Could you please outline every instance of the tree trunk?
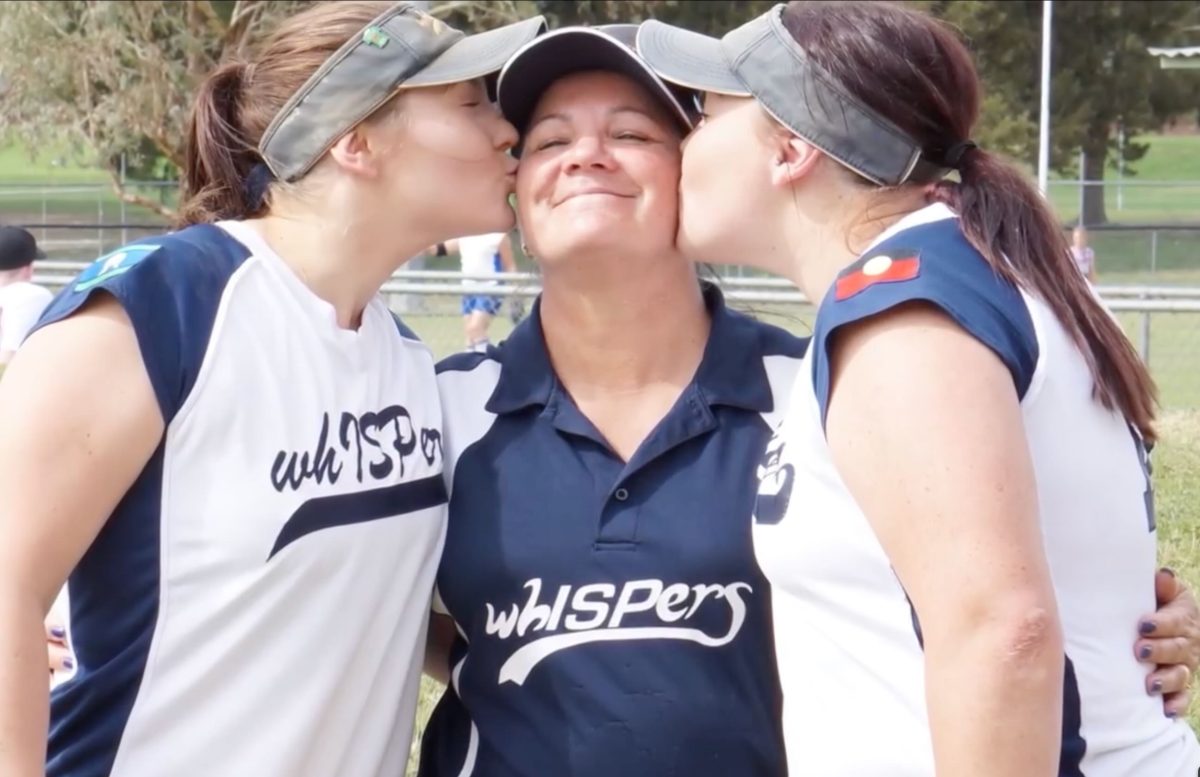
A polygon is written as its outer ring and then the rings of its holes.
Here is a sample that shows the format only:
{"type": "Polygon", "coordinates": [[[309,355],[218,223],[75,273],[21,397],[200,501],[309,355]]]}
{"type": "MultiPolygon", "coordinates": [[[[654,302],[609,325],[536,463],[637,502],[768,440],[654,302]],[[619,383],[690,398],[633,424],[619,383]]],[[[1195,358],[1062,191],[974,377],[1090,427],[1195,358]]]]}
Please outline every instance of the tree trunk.
{"type": "Polygon", "coordinates": [[[1105,190],[1103,184],[1107,151],[1107,137],[1100,142],[1090,144],[1085,150],[1086,157],[1083,172],[1086,183],[1082,196],[1081,224],[1089,227],[1108,223],[1104,198],[1105,190]]]}
{"type": "Polygon", "coordinates": [[[106,167],[106,171],[109,175],[112,189],[115,195],[124,202],[142,207],[168,220],[172,219],[175,215],[175,211],[162,202],[128,191],[121,179],[119,172],[111,167],[106,167]]]}

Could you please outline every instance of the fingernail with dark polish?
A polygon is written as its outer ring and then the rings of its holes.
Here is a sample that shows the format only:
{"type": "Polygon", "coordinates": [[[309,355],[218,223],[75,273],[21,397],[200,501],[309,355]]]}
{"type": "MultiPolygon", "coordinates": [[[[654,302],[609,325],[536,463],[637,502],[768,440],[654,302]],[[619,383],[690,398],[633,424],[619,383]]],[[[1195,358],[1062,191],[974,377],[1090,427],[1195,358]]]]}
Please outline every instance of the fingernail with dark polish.
{"type": "Polygon", "coordinates": [[[73,669],[75,665],[73,660],[68,657],[64,657],[62,662],[64,669],[68,670],[73,669]]]}
{"type": "Polygon", "coordinates": [[[1152,647],[1148,645],[1145,645],[1140,648],[1139,653],[1140,658],[1144,660],[1149,659],[1152,653],[1152,647]]]}
{"type": "Polygon", "coordinates": [[[1165,713],[1166,717],[1170,719],[1174,719],[1178,717],[1178,712],[1174,710],[1166,710],[1165,713]]]}
{"type": "Polygon", "coordinates": [[[1152,621],[1144,621],[1139,625],[1139,630],[1142,635],[1149,635],[1154,633],[1157,627],[1156,623],[1152,621]]]}
{"type": "Polygon", "coordinates": [[[1152,693],[1157,694],[1161,693],[1162,689],[1162,681],[1157,679],[1152,682],[1151,687],[1152,693]]]}
{"type": "Polygon", "coordinates": [[[55,626],[51,628],[50,632],[53,637],[60,639],[65,637],[66,633],[64,628],[60,626],[55,626]]]}

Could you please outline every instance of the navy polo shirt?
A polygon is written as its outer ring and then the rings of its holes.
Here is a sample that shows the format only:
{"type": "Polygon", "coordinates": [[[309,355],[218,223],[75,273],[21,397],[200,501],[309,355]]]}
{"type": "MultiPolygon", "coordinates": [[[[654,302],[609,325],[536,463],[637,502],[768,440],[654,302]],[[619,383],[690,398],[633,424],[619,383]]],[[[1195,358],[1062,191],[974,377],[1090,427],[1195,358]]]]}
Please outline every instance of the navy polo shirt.
{"type": "Polygon", "coordinates": [[[453,617],[459,633],[451,653],[452,682],[424,734],[421,777],[728,777],[773,777],[786,773],[781,730],[781,697],[773,649],[768,586],[754,559],[751,532],[759,463],[784,406],[807,342],[726,308],[719,290],[707,286],[705,296],[713,327],[694,380],[627,463],[617,456],[559,383],[545,349],[538,305],[503,345],[484,354],[453,355],[439,366],[451,507],[436,603],[453,617]]]}

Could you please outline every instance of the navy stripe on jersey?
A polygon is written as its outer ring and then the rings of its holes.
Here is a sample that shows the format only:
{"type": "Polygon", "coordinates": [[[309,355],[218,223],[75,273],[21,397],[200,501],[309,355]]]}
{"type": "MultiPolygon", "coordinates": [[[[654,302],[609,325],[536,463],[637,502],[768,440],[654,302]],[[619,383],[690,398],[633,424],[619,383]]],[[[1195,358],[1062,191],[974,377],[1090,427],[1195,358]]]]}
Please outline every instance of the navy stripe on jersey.
{"type": "Polygon", "coordinates": [[[406,325],[399,315],[393,312],[392,315],[396,326],[401,336],[412,341],[421,342],[419,337],[411,328],[406,325]]]}
{"type": "MultiPolygon", "coordinates": [[[[161,444],[76,567],[69,581],[72,628],[78,667],[75,677],[52,692],[47,777],[105,777],[110,774],[121,737],[138,693],[158,615],[163,448],[161,444]]],[[[139,242],[96,261],[54,299],[36,328],[45,327],[73,315],[97,292],[107,292],[121,304],[130,319],[165,422],[171,422],[191,390],[202,362],[226,282],[249,256],[249,251],[217,226],[206,225],[139,242]]]]}
{"type": "Polygon", "coordinates": [[[161,484],[164,449],[160,446],[70,575],[70,620],[77,670],[73,678],[52,691],[46,777],[107,777],[111,771],[121,739],[137,695],[148,656],[158,612],[161,484]]]}
{"type": "Polygon", "coordinates": [[[140,241],[99,259],[55,297],[35,329],[66,318],[81,308],[98,291],[107,292],[118,300],[133,324],[144,362],[166,423],[171,421],[191,389],[208,344],[218,304],[230,276],[249,257],[249,250],[214,225],[197,225],[177,233],[140,241]]]}
{"type": "Polygon", "coordinates": [[[1081,769],[1081,764],[1086,752],[1086,742],[1082,734],[1081,696],[1073,663],[1068,656],[1065,660],[1063,710],[1062,743],[1060,756],[1059,777],[1085,777],[1081,769]]]}
{"type": "Polygon", "coordinates": [[[272,558],[290,544],[309,534],[325,529],[409,514],[444,504],[448,501],[444,477],[440,474],[422,479],[364,491],[321,497],[307,501],[290,517],[281,530],[268,558],[272,558]]]}
{"type": "Polygon", "coordinates": [[[962,234],[957,218],[948,218],[901,231],[875,247],[842,273],[820,306],[814,334],[814,383],[823,423],[826,419],[831,381],[830,339],[839,328],[883,313],[906,303],[917,301],[935,305],[996,354],[1009,369],[1019,397],[1025,397],[1038,362],[1039,348],[1031,315],[1019,290],[998,275],[962,234]]]}

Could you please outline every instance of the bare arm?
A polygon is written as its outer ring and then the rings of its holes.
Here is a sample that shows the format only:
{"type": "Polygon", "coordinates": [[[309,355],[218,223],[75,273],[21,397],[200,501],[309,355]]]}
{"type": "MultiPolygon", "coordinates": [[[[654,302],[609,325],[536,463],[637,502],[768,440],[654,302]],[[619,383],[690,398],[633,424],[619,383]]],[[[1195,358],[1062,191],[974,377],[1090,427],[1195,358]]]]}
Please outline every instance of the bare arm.
{"type": "Polygon", "coordinates": [[[447,615],[432,612],[427,639],[424,667],[425,674],[443,684],[448,684],[450,679],[449,657],[455,634],[455,627],[452,618],[447,615]]]}
{"type": "Polygon", "coordinates": [[[1049,777],[1056,775],[1060,750],[1064,657],[1056,604],[1042,545],[1034,475],[1013,380],[1003,362],[944,315],[925,305],[907,305],[839,331],[835,344],[835,388],[828,414],[828,437],[838,470],[870,521],[919,616],[924,641],[927,699],[938,777],[1049,777]]]}
{"type": "Polygon", "coordinates": [[[163,421],[128,318],[114,300],[105,296],[76,315],[32,335],[0,382],[0,525],[0,669],[0,773],[10,777],[40,777],[44,772],[47,724],[46,633],[42,622],[67,576],[152,455],[163,434],[163,421]]]}

